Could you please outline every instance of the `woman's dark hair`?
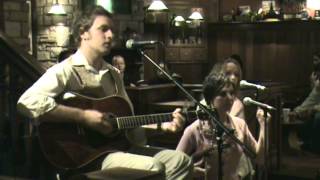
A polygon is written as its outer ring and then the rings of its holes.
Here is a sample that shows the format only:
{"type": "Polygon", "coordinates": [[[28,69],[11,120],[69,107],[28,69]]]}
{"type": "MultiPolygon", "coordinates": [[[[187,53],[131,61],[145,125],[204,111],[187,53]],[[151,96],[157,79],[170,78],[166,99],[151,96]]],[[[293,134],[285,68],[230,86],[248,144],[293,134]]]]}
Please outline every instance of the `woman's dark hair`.
{"type": "Polygon", "coordinates": [[[203,95],[207,105],[210,105],[212,99],[216,97],[226,85],[230,85],[229,84],[234,86],[234,84],[230,82],[230,80],[223,74],[225,73],[219,73],[211,72],[205,79],[203,83],[203,95]]]}
{"type": "Polygon", "coordinates": [[[243,62],[240,56],[241,55],[235,54],[233,54],[229,57],[237,61],[239,64],[242,70],[244,67],[243,66],[243,62]]]}
{"type": "MultiPolygon", "coordinates": [[[[220,61],[216,63],[215,64],[211,70],[208,76],[211,74],[221,74],[219,73],[225,74],[225,70],[226,66],[228,63],[232,63],[236,65],[239,70],[239,76],[240,80],[241,80],[243,76],[241,75],[243,75],[242,71],[241,66],[238,61],[230,57],[227,58],[222,61],[220,61]]],[[[238,89],[239,89],[239,83],[237,84],[235,84],[235,88],[238,89]]]]}
{"type": "Polygon", "coordinates": [[[72,37],[73,35],[75,45],[78,46],[80,45],[81,37],[79,36],[85,32],[89,30],[89,29],[92,25],[94,21],[97,16],[105,16],[109,18],[112,18],[112,14],[103,8],[102,6],[98,6],[94,5],[95,6],[89,6],[82,12],[83,11],[78,11],[76,14],[76,18],[74,18],[73,22],[72,33],[72,37]]]}

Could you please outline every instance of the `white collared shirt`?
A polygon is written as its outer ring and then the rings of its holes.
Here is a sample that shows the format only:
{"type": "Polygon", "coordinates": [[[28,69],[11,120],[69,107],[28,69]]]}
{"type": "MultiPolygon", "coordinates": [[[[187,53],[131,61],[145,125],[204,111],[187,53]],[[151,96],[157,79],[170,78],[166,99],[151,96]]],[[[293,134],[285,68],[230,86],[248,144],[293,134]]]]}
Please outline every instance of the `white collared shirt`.
{"type": "Polygon", "coordinates": [[[106,96],[112,94],[121,96],[128,100],[129,104],[132,105],[127,95],[122,81],[119,83],[113,82],[112,78],[107,78],[110,77],[117,76],[115,81],[121,80],[119,73],[113,73],[113,76],[111,75],[114,70],[112,66],[103,60],[102,68],[98,70],[89,65],[87,60],[79,49],[77,52],[62,62],[51,67],[19,98],[17,106],[19,112],[31,118],[35,119],[41,115],[55,108],[57,105],[55,98],[60,95],[67,92],[78,92],[85,91],[89,88],[93,89],[96,88],[100,92],[105,92],[106,96]],[[78,73],[78,69],[82,72],[86,73],[78,73]]]}

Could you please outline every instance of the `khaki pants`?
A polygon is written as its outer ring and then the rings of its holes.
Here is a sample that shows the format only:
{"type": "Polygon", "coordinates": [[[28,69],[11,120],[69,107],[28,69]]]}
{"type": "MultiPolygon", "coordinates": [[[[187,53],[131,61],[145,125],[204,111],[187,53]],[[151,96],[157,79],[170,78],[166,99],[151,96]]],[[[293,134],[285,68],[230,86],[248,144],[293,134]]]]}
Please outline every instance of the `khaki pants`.
{"type": "Polygon", "coordinates": [[[112,153],[107,156],[104,160],[102,164],[102,169],[105,169],[117,167],[121,167],[159,172],[163,177],[159,179],[178,180],[185,180],[192,179],[192,174],[193,164],[190,157],[185,154],[184,153],[172,150],[156,148],[152,147],[133,147],[127,153],[121,152],[112,153]]]}

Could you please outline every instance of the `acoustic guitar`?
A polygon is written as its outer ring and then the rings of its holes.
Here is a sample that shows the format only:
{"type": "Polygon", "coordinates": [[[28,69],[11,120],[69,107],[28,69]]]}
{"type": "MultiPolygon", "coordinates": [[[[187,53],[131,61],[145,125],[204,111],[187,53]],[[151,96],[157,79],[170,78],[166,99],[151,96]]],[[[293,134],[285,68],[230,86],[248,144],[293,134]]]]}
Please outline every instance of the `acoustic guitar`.
{"type": "MultiPolygon", "coordinates": [[[[83,168],[92,163],[99,158],[105,157],[109,153],[119,151],[127,151],[131,143],[126,136],[127,132],[131,129],[139,127],[143,125],[160,123],[164,122],[171,121],[172,117],[172,113],[165,113],[146,115],[132,116],[133,113],[128,102],[124,98],[117,96],[113,96],[99,99],[76,95],[76,98],[72,98],[68,100],[64,100],[63,104],[69,106],[85,109],[94,109],[107,114],[107,120],[113,125],[117,132],[107,137],[95,131],[75,123],[55,123],[42,121],[42,123],[37,127],[39,140],[41,148],[49,162],[57,168],[65,170],[83,168]],[[126,132],[120,132],[124,130],[126,132]]],[[[187,115],[194,116],[196,112],[188,112],[187,115]]]]}

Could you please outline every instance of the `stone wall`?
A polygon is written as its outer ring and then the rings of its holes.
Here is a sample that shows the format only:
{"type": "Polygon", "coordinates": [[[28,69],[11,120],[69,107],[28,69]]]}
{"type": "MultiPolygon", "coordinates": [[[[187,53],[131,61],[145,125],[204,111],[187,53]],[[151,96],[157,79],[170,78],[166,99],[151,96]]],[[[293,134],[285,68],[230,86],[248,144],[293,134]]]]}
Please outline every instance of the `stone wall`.
{"type": "MultiPolygon", "coordinates": [[[[70,48],[69,37],[71,30],[71,26],[76,10],[81,7],[81,0],[58,0],[58,3],[62,5],[67,13],[67,16],[58,16],[48,15],[47,13],[51,7],[55,0],[33,0],[35,9],[33,15],[36,22],[32,23],[37,26],[32,28],[34,29],[33,35],[35,40],[35,54],[37,59],[41,62],[49,66],[57,61],[57,57],[61,51],[70,48]]],[[[5,33],[21,46],[27,51],[30,51],[31,43],[31,13],[30,15],[28,0],[3,0],[3,13],[4,27],[5,33]]],[[[128,30],[133,31],[142,36],[144,27],[144,11],[145,5],[144,0],[132,0],[132,14],[114,14],[115,32],[115,47],[123,47],[125,41],[127,37],[128,30]]]]}
{"type": "Polygon", "coordinates": [[[29,6],[26,0],[3,0],[3,10],[2,14],[4,22],[4,32],[18,44],[22,46],[21,47],[27,51],[30,51],[30,38],[29,33],[30,27],[28,23],[29,13],[28,14],[29,8],[29,6]]]}
{"type": "Polygon", "coordinates": [[[66,16],[48,15],[47,13],[55,1],[53,0],[38,0],[36,1],[37,31],[37,59],[47,65],[45,66],[50,66],[51,64],[56,62],[58,56],[61,51],[69,48],[69,39],[70,29],[74,15],[75,11],[79,8],[79,0],[58,0],[58,3],[62,5],[65,10],[67,14],[66,16]]]}
{"type": "MultiPolygon", "coordinates": [[[[58,2],[63,5],[68,16],[49,16],[46,14],[49,10],[52,4],[52,0],[37,0],[37,15],[38,23],[37,21],[38,31],[37,37],[38,49],[37,53],[38,55],[38,60],[43,61],[55,61],[59,53],[63,50],[69,48],[69,36],[71,29],[72,21],[74,17],[74,13],[80,6],[80,0],[59,0],[58,2]]],[[[123,32],[128,28],[132,29],[138,32],[138,33],[142,33],[143,29],[143,0],[132,0],[132,14],[124,15],[114,15],[116,42],[116,46],[121,46],[121,43],[123,43],[123,32]]]]}

